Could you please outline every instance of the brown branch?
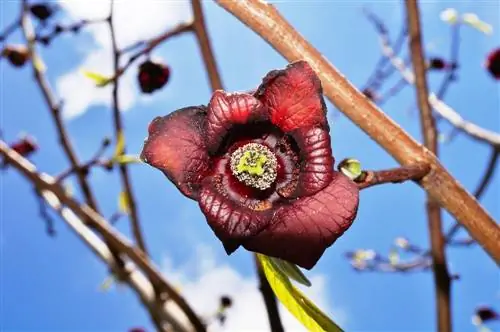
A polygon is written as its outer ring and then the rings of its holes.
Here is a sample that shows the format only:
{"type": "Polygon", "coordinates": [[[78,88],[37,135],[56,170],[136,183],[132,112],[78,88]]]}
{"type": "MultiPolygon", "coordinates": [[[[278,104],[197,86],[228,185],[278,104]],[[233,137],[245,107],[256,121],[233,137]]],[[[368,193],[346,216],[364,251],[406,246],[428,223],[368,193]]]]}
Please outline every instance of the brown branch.
{"type": "Polygon", "coordinates": [[[273,291],[268,282],[264,272],[262,268],[261,264],[256,255],[254,257],[259,284],[259,288],[261,292],[265,304],[269,322],[270,326],[272,332],[280,332],[284,331],[279,312],[276,298],[273,291]]]}
{"type": "MultiPolygon", "coordinates": [[[[115,260],[114,252],[120,252],[119,258],[123,258],[127,257],[151,283],[148,292],[148,298],[152,301],[159,302],[153,289],[161,289],[167,296],[165,300],[170,300],[178,306],[192,325],[195,331],[200,332],[205,332],[206,328],[200,319],[187,303],[163,277],[156,267],[144,256],[143,252],[135,247],[126,239],[112,228],[106,220],[99,214],[87,205],[77,202],[73,197],[69,196],[61,185],[53,178],[45,174],[38,173],[34,165],[10,148],[4,142],[0,140],[0,154],[15,168],[28,179],[37,190],[50,196],[60,210],[63,206],[67,207],[64,213],[70,215],[74,215],[78,219],[86,221],[90,227],[98,233],[104,241],[102,245],[109,247],[110,254],[115,260]]],[[[92,236],[97,238],[94,233],[89,231],[87,236],[92,236]]],[[[124,268],[128,268],[131,264],[120,264],[124,268]]]]}
{"type": "MultiPolygon", "coordinates": [[[[437,114],[451,124],[457,130],[480,142],[488,144],[496,147],[500,147],[500,134],[496,132],[488,130],[462,118],[462,116],[452,108],[437,97],[434,93],[430,93],[428,96],[429,103],[437,114]]],[[[407,68],[403,60],[396,55],[388,40],[385,28],[381,30],[380,27],[382,23],[373,13],[369,13],[369,21],[373,23],[375,28],[378,32],[381,43],[382,53],[389,59],[392,64],[400,73],[403,78],[411,85],[415,84],[415,77],[412,71],[407,68]]]]}
{"type": "Polygon", "coordinates": [[[361,177],[356,180],[359,189],[365,189],[377,185],[391,183],[399,183],[410,180],[416,181],[421,179],[429,173],[430,169],[429,165],[424,163],[412,165],[395,168],[386,170],[376,171],[364,171],[361,177]]]}
{"type": "Polygon", "coordinates": [[[23,34],[28,46],[32,66],[36,83],[41,91],[45,101],[49,109],[59,137],[59,141],[70,163],[72,169],[74,169],[77,180],[87,203],[94,210],[98,211],[97,203],[93,195],[90,187],[87,181],[85,172],[81,170],[79,161],[77,157],[62,119],[60,104],[57,103],[48,80],[45,75],[39,67],[36,62],[41,59],[36,50],[35,36],[32,23],[29,17],[29,6],[25,0],[22,3],[21,13],[22,11],[21,25],[23,34]]]}
{"type": "MultiPolygon", "coordinates": [[[[147,251],[146,244],[143,237],[138,214],[138,211],[127,166],[126,164],[120,163],[119,166],[119,171],[123,188],[127,196],[132,231],[135,241],[144,254],[147,255],[147,251]]],[[[111,82],[112,86],[112,97],[113,119],[116,142],[121,138],[124,139],[123,127],[118,95],[119,87],[119,80],[116,79],[111,82]]],[[[115,77],[120,69],[119,67],[120,59],[120,53],[117,44],[113,21],[114,0],[111,0],[111,10],[108,19],[108,23],[111,35],[113,56],[114,69],[115,77]]],[[[125,144],[121,153],[126,153],[125,144]]]]}
{"type": "MultiPolygon", "coordinates": [[[[451,281],[448,271],[445,248],[445,241],[442,229],[442,218],[440,206],[433,198],[430,194],[428,194],[426,206],[430,237],[431,247],[432,264],[435,284],[436,300],[437,326],[438,331],[448,332],[452,330],[451,315],[451,306],[450,302],[451,292],[451,281]]],[[[422,133],[425,146],[438,157],[437,128],[428,99],[428,87],[427,83],[425,58],[422,43],[420,16],[417,0],[406,0],[407,17],[410,39],[410,52],[414,69],[416,92],[420,114],[422,133]]]]}
{"type": "Polygon", "coordinates": [[[210,41],[208,37],[202,6],[200,0],[191,0],[191,2],[194,18],[193,26],[194,30],[201,52],[202,56],[205,66],[207,74],[208,74],[212,90],[213,91],[217,90],[222,89],[222,83],[220,79],[218,72],[216,61],[213,53],[210,41]]]}
{"type": "Polygon", "coordinates": [[[235,16],[257,33],[289,61],[306,60],[312,67],[321,79],[324,93],[333,104],[388,152],[402,165],[410,165],[415,163],[426,162],[430,164],[432,171],[418,183],[456,218],[483,247],[496,263],[500,263],[500,229],[493,219],[482,207],[440,163],[436,157],[417,142],[407,133],[365,97],[334,67],[282,17],[274,7],[261,0],[233,1],[224,0],[216,0],[217,3],[235,16]]]}

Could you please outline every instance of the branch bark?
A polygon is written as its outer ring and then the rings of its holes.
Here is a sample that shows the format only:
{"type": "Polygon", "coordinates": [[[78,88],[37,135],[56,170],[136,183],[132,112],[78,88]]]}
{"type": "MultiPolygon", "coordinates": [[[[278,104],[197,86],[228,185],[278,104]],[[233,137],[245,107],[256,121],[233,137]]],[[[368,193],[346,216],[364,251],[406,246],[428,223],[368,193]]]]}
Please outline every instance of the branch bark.
{"type": "MultiPolygon", "coordinates": [[[[438,150],[437,130],[436,125],[428,99],[428,88],[426,74],[425,56],[422,44],[422,40],[420,22],[420,15],[417,0],[407,0],[406,5],[407,17],[410,39],[410,52],[414,70],[416,91],[421,122],[421,126],[424,144],[430,152],[434,153],[437,158],[438,150]]],[[[445,248],[445,241],[442,229],[442,219],[441,210],[439,205],[428,193],[426,205],[427,215],[431,246],[432,265],[434,278],[436,298],[437,328],[438,331],[447,332],[451,331],[451,309],[450,305],[451,289],[451,283],[448,271],[445,248]]]]}
{"type": "MultiPolygon", "coordinates": [[[[119,171],[123,189],[127,196],[132,233],[138,246],[146,256],[148,252],[142,232],[137,208],[131,182],[126,164],[120,163],[119,166],[119,171]]],[[[112,87],[112,98],[113,120],[116,141],[120,140],[120,135],[124,140],[123,125],[121,114],[118,95],[119,87],[119,80],[117,79],[111,81],[112,87]]],[[[112,44],[113,62],[115,77],[117,75],[120,69],[120,53],[117,44],[113,22],[113,14],[114,0],[111,0],[111,8],[108,23],[110,31],[112,44]]],[[[126,153],[125,144],[121,153],[126,153]]]]}
{"type": "Polygon", "coordinates": [[[422,179],[430,170],[430,166],[424,163],[422,164],[412,165],[395,168],[386,170],[376,171],[363,171],[361,178],[356,180],[359,189],[365,189],[377,185],[391,183],[399,183],[410,180],[416,181],[422,179]]]}
{"type": "Polygon", "coordinates": [[[282,17],[274,7],[260,0],[235,1],[221,0],[216,0],[217,3],[235,16],[257,33],[289,61],[304,60],[308,61],[321,79],[324,93],[334,105],[397,160],[401,165],[410,165],[415,163],[426,162],[431,166],[431,172],[418,183],[442,206],[446,209],[466,228],[474,239],[481,245],[498,265],[500,261],[500,229],[493,219],[469,193],[448,172],[431,152],[417,142],[407,133],[365,97],[334,67],[282,17]]]}
{"type": "Polygon", "coordinates": [[[68,224],[112,270],[120,280],[124,280],[136,291],[143,302],[150,311],[153,319],[161,317],[173,324],[175,329],[181,331],[187,331],[191,330],[169,313],[165,307],[167,300],[175,303],[190,323],[196,332],[206,332],[205,326],[187,303],[162,276],[155,266],[145,258],[141,251],[136,248],[114,230],[104,218],[87,205],[81,204],[67,194],[63,187],[53,178],[49,175],[37,172],[35,166],[16,152],[8,147],[4,142],[0,140],[0,153],[11,166],[15,168],[28,179],[31,184],[41,193],[48,204],[59,213],[68,224]],[[163,301],[159,301],[155,293],[156,285],[161,285],[161,289],[169,296],[163,301]],[[115,253],[119,253],[119,257],[125,263],[117,262],[115,253]],[[92,230],[96,231],[103,239],[102,241],[92,230]]]}

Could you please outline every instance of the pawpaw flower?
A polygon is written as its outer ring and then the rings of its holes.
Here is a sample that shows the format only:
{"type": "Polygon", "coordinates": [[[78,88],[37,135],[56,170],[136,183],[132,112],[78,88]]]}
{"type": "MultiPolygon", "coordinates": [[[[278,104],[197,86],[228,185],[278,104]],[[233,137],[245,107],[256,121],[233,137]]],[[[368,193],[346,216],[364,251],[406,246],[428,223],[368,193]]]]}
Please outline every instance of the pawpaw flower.
{"type": "Polygon", "coordinates": [[[140,88],[143,93],[151,94],[155,91],[160,89],[167,83],[170,76],[170,70],[168,66],[162,63],[147,60],[139,66],[138,80],[140,88]]]}
{"type": "Polygon", "coordinates": [[[150,123],[141,156],[143,161],[162,171],[184,195],[197,201],[210,227],[222,243],[228,255],[242,246],[248,250],[283,259],[310,270],[323,254],[352,224],[358,209],[358,190],[356,184],[342,174],[335,171],[321,82],[307,62],[297,61],[282,69],[269,72],[254,93],[229,93],[219,90],[214,93],[207,106],[195,106],[183,108],[163,117],[157,117],[150,123]]]}

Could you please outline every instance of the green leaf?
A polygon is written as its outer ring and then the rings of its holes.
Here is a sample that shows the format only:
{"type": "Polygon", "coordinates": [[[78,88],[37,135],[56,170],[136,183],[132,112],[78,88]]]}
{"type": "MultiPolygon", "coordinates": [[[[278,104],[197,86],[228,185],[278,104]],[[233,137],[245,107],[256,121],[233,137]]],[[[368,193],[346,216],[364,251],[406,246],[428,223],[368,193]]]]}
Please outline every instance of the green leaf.
{"type": "Polygon", "coordinates": [[[107,77],[99,73],[89,71],[85,70],[82,70],[82,72],[87,78],[91,79],[95,83],[97,87],[103,87],[113,81],[113,77],[107,77]]]}
{"type": "Polygon", "coordinates": [[[453,25],[453,24],[457,23],[458,19],[458,13],[456,9],[452,8],[447,8],[440,13],[440,16],[441,20],[445,22],[453,25]]]}
{"type": "Polygon", "coordinates": [[[100,284],[99,289],[100,291],[104,292],[108,291],[115,282],[115,277],[112,275],[109,276],[103,280],[104,281],[100,284]]]}
{"type": "Polygon", "coordinates": [[[113,159],[113,161],[119,164],[141,163],[142,163],[142,161],[138,156],[134,155],[118,155],[120,156],[115,156],[113,159]]]}
{"type": "Polygon", "coordinates": [[[128,195],[126,191],[121,191],[118,198],[118,207],[119,211],[125,214],[129,214],[130,212],[130,208],[128,195]]]}
{"type": "Polygon", "coordinates": [[[276,265],[270,257],[260,254],[256,254],[261,264],[266,277],[277,298],[288,310],[292,315],[304,325],[308,331],[315,332],[334,332],[343,330],[337,325],[327,316],[310,300],[299,290],[293,286],[289,278],[276,265]]]}
{"type": "Polygon", "coordinates": [[[36,54],[34,54],[33,61],[33,65],[37,72],[42,73],[43,73],[46,71],[46,67],[42,59],[36,54]]]}
{"type": "Polygon", "coordinates": [[[311,282],[308,279],[296,265],[286,261],[276,258],[272,257],[268,257],[279,270],[285,275],[301,284],[305,285],[306,286],[311,286],[311,282]]]}
{"type": "Polygon", "coordinates": [[[397,250],[393,248],[389,251],[389,253],[388,258],[391,265],[394,265],[398,264],[399,260],[399,254],[397,250]]]}

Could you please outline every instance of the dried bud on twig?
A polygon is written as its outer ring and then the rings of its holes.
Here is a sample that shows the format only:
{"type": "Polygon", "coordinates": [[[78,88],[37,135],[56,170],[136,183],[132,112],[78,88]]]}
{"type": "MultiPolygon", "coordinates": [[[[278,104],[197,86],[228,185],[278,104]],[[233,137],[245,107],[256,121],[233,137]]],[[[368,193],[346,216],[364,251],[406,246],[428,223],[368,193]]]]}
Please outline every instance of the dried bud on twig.
{"type": "Polygon", "coordinates": [[[485,66],[488,71],[492,76],[495,80],[500,80],[500,48],[499,48],[492,50],[487,56],[486,63],[485,61],[485,66]]]}
{"type": "Polygon", "coordinates": [[[41,21],[45,21],[46,20],[52,16],[54,12],[54,8],[46,3],[41,3],[39,4],[35,4],[30,7],[30,11],[33,15],[34,16],[41,21]]]}
{"type": "Polygon", "coordinates": [[[9,45],[4,48],[2,52],[2,56],[8,59],[8,60],[13,66],[17,67],[21,67],[28,61],[29,57],[29,52],[27,48],[25,46],[21,45],[9,45]]]}
{"type": "Polygon", "coordinates": [[[149,94],[163,87],[167,83],[170,76],[170,70],[168,66],[164,64],[147,60],[139,66],[138,81],[142,92],[149,94]]]}

